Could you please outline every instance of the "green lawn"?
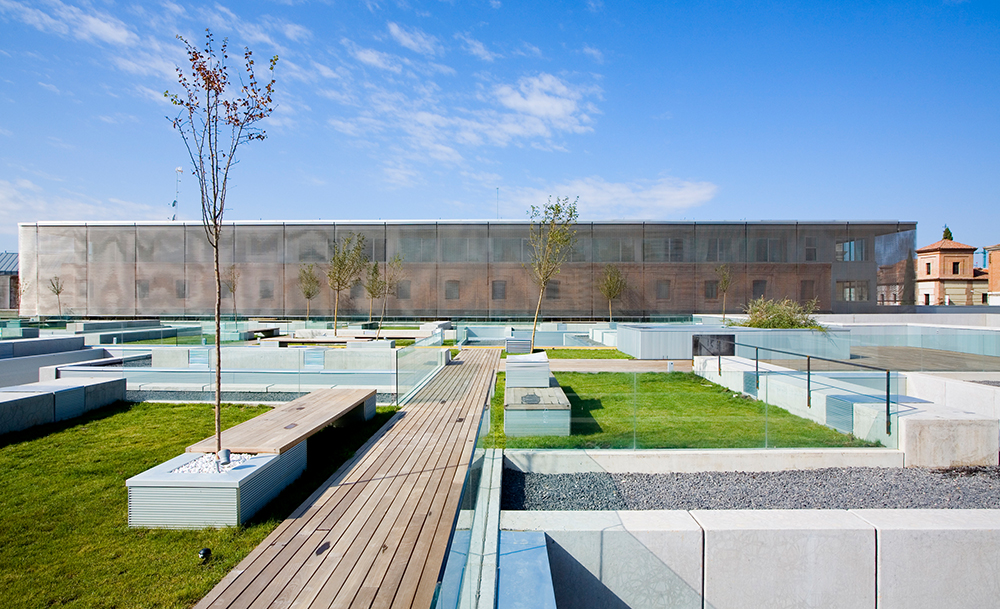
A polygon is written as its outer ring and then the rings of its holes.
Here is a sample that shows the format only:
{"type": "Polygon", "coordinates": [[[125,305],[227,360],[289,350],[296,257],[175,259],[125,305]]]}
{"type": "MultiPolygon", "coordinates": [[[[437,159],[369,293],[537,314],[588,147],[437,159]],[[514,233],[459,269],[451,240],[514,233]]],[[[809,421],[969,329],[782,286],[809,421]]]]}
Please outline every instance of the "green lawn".
{"type": "Polygon", "coordinates": [[[507,438],[503,433],[503,403],[504,373],[499,374],[495,394],[491,403],[491,432],[486,447],[499,448],[617,448],[656,448],[749,448],[765,446],[765,408],[767,419],[767,447],[855,447],[875,445],[793,415],[780,408],[742,397],[734,397],[732,392],[690,373],[588,373],[554,372],[571,403],[571,435],[567,437],[527,437],[507,438]]]}
{"type": "MultiPolygon", "coordinates": [[[[243,558],[391,416],[391,409],[380,409],[376,418],[360,426],[327,429],[309,439],[309,470],[244,527],[193,531],[138,530],[128,529],[126,479],[183,452],[186,446],[213,433],[211,405],[195,404],[120,403],[75,420],[0,437],[0,577],[0,607],[190,607],[243,558]],[[200,564],[198,550],[208,546],[214,555],[207,565],[200,564]]],[[[223,423],[226,428],[269,410],[264,407],[224,406],[223,423]]]]}
{"type": "MultiPolygon", "coordinates": [[[[201,345],[202,337],[195,335],[183,335],[185,336],[165,337],[161,339],[152,339],[140,341],[132,341],[121,344],[136,345],[201,345]]],[[[249,344],[255,341],[223,341],[222,345],[249,344]]],[[[214,335],[205,335],[206,346],[214,346],[214,335]]]]}
{"type": "MultiPolygon", "coordinates": [[[[635,359],[631,356],[612,348],[552,348],[540,349],[536,348],[534,352],[537,353],[543,351],[547,353],[549,359],[635,359]]],[[[505,359],[508,354],[504,350],[500,358],[505,359]]]]}

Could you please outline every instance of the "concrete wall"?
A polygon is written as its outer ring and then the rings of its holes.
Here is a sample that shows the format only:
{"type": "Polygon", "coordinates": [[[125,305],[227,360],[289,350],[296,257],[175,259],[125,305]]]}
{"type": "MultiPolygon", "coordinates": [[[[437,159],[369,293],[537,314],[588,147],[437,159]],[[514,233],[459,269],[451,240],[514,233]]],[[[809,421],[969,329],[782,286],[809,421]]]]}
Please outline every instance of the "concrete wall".
{"type": "MultiPolygon", "coordinates": [[[[304,349],[293,348],[223,347],[223,369],[296,370],[309,370],[305,363],[304,349]]],[[[383,348],[375,348],[356,350],[322,348],[324,352],[324,370],[395,371],[396,358],[394,350],[383,348]]],[[[152,348],[152,368],[176,369],[189,367],[189,351],[209,349],[210,369],[215,367],[215,347],[206,346],[193,348],[177,347],[152,348]]]]}
{"type": "Polygon", "coordinates": [[[45,354],[79,350],[85,347],[83,336],[68,336],[66,337],[50,337],[17,339],[0,342],[0,359],[31,356],[45,354]]]}
{"type": "Polygon", "coordinates": [[[107,356],[103,349],[81,349],[81,350],[21,357],[9,359],[0,359],[0,387],[5,387],[40,381],[39,370],[45,367],[101,359],[107,356]]]}
{"type": "Polygon", "coordinates": [[[966,373],[950,374],[919,372],[901,372],[906,378],[907,393],[912,396],[950,407],[979,414],[988,417],[1000,419],[1000,387],[969,382],[964,378],[973,377],[982,377],[983,373],[966,373]]]}
{"type": "Polygon", "coordinates": [[[78,417],[86,412],[109,405],[119,400],[125,400],[125,379],[59,379],[42,383],[33,383],[15,387],[8,391],[0,391],[0,434],[23,430],[34,426],[78,417]]]}
{"type": "MultiPolygon", "coordinates": [[[[697,335],[731,335],[738,344],[760,347],[760,358],[770,360],[796,357],[765,348],[834,359],[850,359],[850,333],[845,330],[833,330],[826,332],[811,330],[766,330],[709,325],[684,324],[672,325],[630,324],[619,324],[617,331],[617,346],[621,351],[639,359],[692,359],[692,336],[697,335]]],[[[753,359],[756,350],[751,347],[737,346],[736,355],[753,359]]]]}
{"type": "Polygon", "coordinates": [[[875,607],[879,609],[962,607],[995,607],[1000,596],[1000,580],[995,569],[1000,560],[1000,510],[698,510],[694,511],[592,512],[501,512],[501,530],[544,531],[558,606],[587,607],[708,607],[732,609],[770,607],[875,607]]]}

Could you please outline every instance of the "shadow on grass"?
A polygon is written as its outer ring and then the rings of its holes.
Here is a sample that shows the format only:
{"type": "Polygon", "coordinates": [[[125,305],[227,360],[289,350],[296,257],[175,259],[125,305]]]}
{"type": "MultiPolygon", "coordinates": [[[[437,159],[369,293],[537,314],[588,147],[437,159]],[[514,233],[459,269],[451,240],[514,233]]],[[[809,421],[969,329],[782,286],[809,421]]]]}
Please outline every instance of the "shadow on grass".
{"type": "Polygon", "coordinates": [[[592,435],[605,431],[594,417],[591,412],[604,409],[600,398],[582,398],[573,390],[572,386],[563,386],[563,390],[571,404],[571,422],[570,435],[592,435]]]}

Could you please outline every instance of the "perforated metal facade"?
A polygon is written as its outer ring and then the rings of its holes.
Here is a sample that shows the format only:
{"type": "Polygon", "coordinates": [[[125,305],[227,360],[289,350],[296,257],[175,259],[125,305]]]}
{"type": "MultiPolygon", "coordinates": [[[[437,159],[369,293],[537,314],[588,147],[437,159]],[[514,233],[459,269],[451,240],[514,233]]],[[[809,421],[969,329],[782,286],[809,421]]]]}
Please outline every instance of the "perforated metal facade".
{"type": "MultiPolygon", "coordinates": [[[[727,312],[738,312],[754,294],[803,301],[818,298],[823,311],[858,312],[875,310],[879,268],[898,264],[914,251],[916,223],[731,223],[579,222],[576,248],[543,299],[542,315],[549,318],[607,318],[608,306],[598,287],[606,264],[618,265],[628,278],[628,290],[613,306],[616,317],[651,318],[662,315],[722,312],[724,296],[727,312]],[[727,265],[733,277],[728,293],[705,283],[718,281],[718,266],[727,265]],[[836,288],[860,283],[868,290],[836,288]],[[852,260],[842,254],[851,243],[852,260]]],[[[387,304],[387,314],[393,317],[512,319],[532,316],[539,293],[524,267],[530,259],[527,222],[235,222],[226,226],[219,258],[224,270],[234,265],[240,275],[234,294],[223,288],[223,310],[228,313],[235,307],[241,316],[305,316],[306,302],[298,285],[299,265],[314,263],[322,274],[332,252],[332,243],[350,233],[365,234],[368,258],[382,262],[398,254],[404,258],[404,282],[387,304]]],[[[41,223],[19,225],[21,278],[30,278],[21,309],[21,315],[56,315],[59,303],[49,284],[57,275],[65,287],[59,298],[64,316],[207,316],[213,313],[214,287],[212,252],[199,223],[41,223]]],[[[363,290],[345,290],[340,296],[340,314],[367,317],[369,302],[363,290]]],[[[333,292],[325,287],[311,305],[312,316],[332,315],[333,292]]]]}

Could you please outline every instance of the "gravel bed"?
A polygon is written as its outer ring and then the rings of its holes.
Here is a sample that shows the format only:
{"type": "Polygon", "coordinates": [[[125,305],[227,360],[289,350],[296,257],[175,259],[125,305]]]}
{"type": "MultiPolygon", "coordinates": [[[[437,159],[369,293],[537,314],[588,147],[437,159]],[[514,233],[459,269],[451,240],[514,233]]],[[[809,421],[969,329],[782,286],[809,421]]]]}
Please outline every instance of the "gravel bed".
{"type": "Polygon", "coordinates": [[[994,380],[975,380],[977,381],[972,381],[977,383],[996,387],[1000,387],[1000,381],[994,380]]]}
{"type": "Polygon", "coordinates": [[[1000,509],[1000,467],[972,467],[941,470],[914,468],[835,468],[770,472],[710,472],[686,474],[534,474],[505,469],[501,506],[508,510],[621,510],[768,509],[1000,509]]]}
{"type": "Polygon", "coordinates": [[[230,462],[228,465],[216,466],[216,455],[214,454],[206,454],[183,465],[171,471],[170,473],[212,473],[227,472],[236,467],[243,464],[256,455],[244,453],[235,453],[230,455],[230,462]]]}
{"type": "MultiPolygon", "coordinates": [[[[214,403],[215,395],[214,391],[155,391],[127,390],[126,395],[126,401],[135,402],[149,401],[190,402],[209,402],[214,403]]],[[[222,402],[259,403],[285,403],[309,394],[306,392],[238,392],[222,391],[222,402]]],[[[396,397],[394,393],[376,393],[376,405],[387,405],[392,404],[396,397]]]]}

